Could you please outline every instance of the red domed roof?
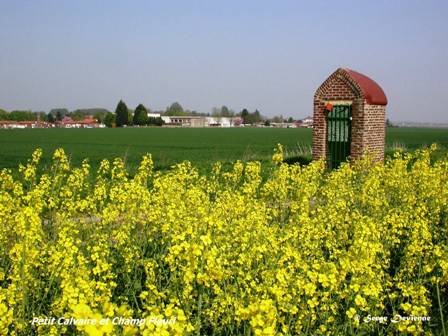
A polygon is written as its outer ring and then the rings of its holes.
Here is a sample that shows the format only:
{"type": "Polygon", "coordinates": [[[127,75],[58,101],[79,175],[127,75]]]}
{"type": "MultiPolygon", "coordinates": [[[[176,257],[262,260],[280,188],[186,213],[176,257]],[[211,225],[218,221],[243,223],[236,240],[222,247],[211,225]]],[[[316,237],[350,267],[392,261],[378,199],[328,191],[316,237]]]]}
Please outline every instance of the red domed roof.
{"type": "Polygon", "coordinates": [[[353,70],[348,69],[344,69],[348,74],[352,80],[356,82],[363,92],[365,98],[368,104],[375,105],[387,105],[387,99],[385,94],[381,87],[372,79],[360,73],[353,70]]]}

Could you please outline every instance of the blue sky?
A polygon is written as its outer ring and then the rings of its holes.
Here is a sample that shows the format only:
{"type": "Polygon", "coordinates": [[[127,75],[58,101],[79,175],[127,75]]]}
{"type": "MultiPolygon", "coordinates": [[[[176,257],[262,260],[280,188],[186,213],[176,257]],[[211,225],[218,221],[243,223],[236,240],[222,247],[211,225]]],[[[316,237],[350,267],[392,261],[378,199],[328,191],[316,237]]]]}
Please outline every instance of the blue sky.
{"type": "Polygon", "coordinates": [[[387,112],[390,120],[448,122],[448,108],[445,99],[448,93],[448,1],[382,1],[182,1],[39,1],[0,1],[0,107],[8,110],[17,109],[48,110],[55,107],[79,108],[104,107],[113,110],[121,98],[133,109],[140,102],[153,109],[163,109],[174,101],[179,101],[183,107],[209,113],[214,106],[226,105],[237,111],[245,107],[251,110],[258,109],[266,116],[281,115],[299,118],[312,114],[312,102],[314,91],[327,76],[339,67],[348,67],[370,76],[382,86],[389,100],[387,112]]]}

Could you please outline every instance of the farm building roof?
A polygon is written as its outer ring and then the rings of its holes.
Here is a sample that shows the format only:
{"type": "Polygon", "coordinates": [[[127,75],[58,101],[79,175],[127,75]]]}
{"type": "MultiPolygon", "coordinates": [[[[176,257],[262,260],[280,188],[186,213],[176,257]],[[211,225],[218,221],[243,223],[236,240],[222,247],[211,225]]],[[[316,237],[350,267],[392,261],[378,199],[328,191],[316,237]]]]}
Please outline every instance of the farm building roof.
{"type": "Polygon", "coordinates": [[[356,82],[363,92],[366,100],[368,104],[377,105],[387,105],[387,98],[384,92],[380,86],[376,82],[370,78],[360,73],[350,69],[342,69],[347,72],[351,79],[356,82]]]}

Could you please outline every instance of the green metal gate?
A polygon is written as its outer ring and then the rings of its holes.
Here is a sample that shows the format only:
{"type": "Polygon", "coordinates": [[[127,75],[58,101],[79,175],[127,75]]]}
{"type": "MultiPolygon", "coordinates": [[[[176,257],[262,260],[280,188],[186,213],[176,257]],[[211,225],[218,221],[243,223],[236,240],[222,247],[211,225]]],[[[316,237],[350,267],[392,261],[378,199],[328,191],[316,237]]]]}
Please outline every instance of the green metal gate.
{"type": "Polygon", "coordinates": [[[345,161],[350,154],[351,134],[351,105],[335,105],[328,114],[327,119],[327,164],[330,169],[337,168],[341,163],[345,161]]]}

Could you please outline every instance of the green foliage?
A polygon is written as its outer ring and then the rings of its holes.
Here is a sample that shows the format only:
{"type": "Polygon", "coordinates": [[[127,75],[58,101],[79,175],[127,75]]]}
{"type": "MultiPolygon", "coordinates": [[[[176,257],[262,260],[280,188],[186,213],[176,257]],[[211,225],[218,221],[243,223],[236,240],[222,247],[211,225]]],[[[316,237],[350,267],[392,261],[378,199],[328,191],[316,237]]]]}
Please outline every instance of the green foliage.
{"type": "Polygon", "coordinates": [[[285,120],[284,119],[283,115],[278,115],[280,116],[275,116],[271,118],[271,122],[276,123],[281,123],[285,120]]]}
{"type": "Polygon", "coordinates": [[[57,111],[56,114],[56,119],[57,121],[61,121],[62,120],[64,116],[61,111],[57,111]]]}
{"type": "Polygon", "coordinates": [[[6,111],[2,109],[0,109],[0,120],[9,120],[8,117],[9,117],[9,113],[6,111]]]}
{"type": "Polygon", "coordinates": [[[262,121],[262,117],[259,111],[257,110],[256,110],[252,113],[250,113],[247,109],[243,109],[241,113],[241,118],[243,119],[243,123],[246,124],[254,124],[259,122],[262,121]]]}
{"type": "Polygon", "coordinates": [[[176,102],[172,104],[166,109],[165,115],[170,116],[182,116],[187,115],[182,106],[177,102],[176,102]]]}
{"type": "Polygon", "coordinates": [[[192,116],[203,116],[205,117],[210,116],[210,113],[205,113],[194,111],[196,110],[191,111],[187,110],[186,113],[187,115],[192,116]]]}
{"type": "Polygon", "coordinates": [[[133,118],[133,125],[135,125],[142,126],[147,124],[148,122],[148,112],[144,105],[143,104],[139,104],[135,110],[133,118]]]}
{"type": "MultiPolygon", "coordinates": [[[[153,154],[154,162],[157,162],[156,169],[164,170],[175,164],[185,160],[191,161],[205,171],[210,168],[213,162],[221,161],[225,167],[236,160],[260,160],[264,163],[269,162],[274,148],[278,142],[284,144],[286,157],[302,155],[296,150],[299,143],[310,147],[312,140],[312,130],[304,128],[177,128],[154,127],[150,129],[146,128],[68,129],[52,129],[0,130],[0,168],[13,168],[26,161],[36,147],[44,149],[44,164],[51,162],[51,154],[56,148],[63,146],[74,164],[80,164],[83,158],[89,157],[91,164],[96,168],[102,158],[126,157],[126,161],[131,169],[136,167],[142,155],[149,152],[153,154]]],[[[436,153],[439,158],[446,156],[448,152],[448,133],[446,129],[408,128],[388,128],[386,135],[387,146],[399,142],[405,144],[408,151],[418,149],[424,144],[439,143],[442,149],[436,153]]],[[[113,126],[113,120],[108,126],[113,126]]]]}
{"type": "Polygon", "coordinates": [[[271,121],[269,122],[277,123],[281,123],[285,122],[292,123],[296,120],[292,117],[289,117],[287,118],[282,115],[277,115],[279,116],[275,116],[269,119],[271,121]]]}
{"type": "Polygon", "coordinates": [[[85,108],[83,109],[78,109],[69,113],[68,115],[74,120],[82,120],[86,117],[89,116],[93,116],[98,122],[103,123],[106,115],[109,111],[107,109],[99,108],[85,108]]]}
{"type": "Polygon", "coordinates": [[[74,164],[80,164],[83,158],[88,157],[93,167],[97,167],[101,159],[105,158],[126,157],[126,162],[132,170],[137,166],[142,155],[149,152],[153,154],[154,160],[157,164],[156,169],[164,170],[184,160],[190,160],[206,172],[216,160],[226,165],[237,160],[261,160],[268,163],[272,155],[272,150],[279,141],[287,148],[295,146],[297,142],[306,143],[311,142],[311,129],[304,129],[218,128],[167,128],[163,127],[143,128],[127,128],[83,129],[62,129],[0,130],[0,168],[13,168],[26,161],[35,148],[40,146],[44,151],[44,164],[51,162],[51,154],[57,148],[63,146],[74,164]]]}
{"type": "Polygon", "coordinates": [[[125,103],[121,100],[120,100],[117,106],[115,111],[116,117],[116,126],[118,127],[122,127],[126,125],[129,125],[129,112],[127,107],[125,103]]]}
{"type": "Polygon", "coordinates": [[[227,107],[228,106],[223,105],[223,106],[219,108],[215,107],[212,109],[212,113],[211,115],[216,118],[217,117],[233,117],[235,116],[235,112],[227,107]]]}
{"type": "Polygon", "coordinates": [[[78,110],[73,112],[68,115],[75,121],[79,121],[84,119],[86,115],[80,111],[78,110]]]}
{"type": "MultiPolygon", "coordinates": [[[[2,335],[132,335],[266,335],[447,335],[444,323],[448,303],[447,198],[448,165],[446,161],[430,164],[431,150],[419,151],[413,155],[397,155],[383,165],[373,163],[369,157],[328,173],[320,161],[303,168],[296,163],[282,164],[284,146],[278,145],[271,158],[276,168],[270,169],[259,162],[236,162],[229,169],[216,162],[212,174],[202,174],[188,161],[178,164],[165,173],[153,172],[154,161],[150,155],[145,155],[135,176],[122,158],[102,162],[97,175],[85,160],[80,168],[60,149],[56,151],[51,166],[40,167],[41,150],[36,150],[26,164],[16,168],[21,172],[17,179],[7,171],[0,172],[1,199],[0,216],[0,302],[2,335]],[[32,326],[30,316],[63,316],[65,314],[78,318],[92,318],[93,323],[80,323],[76,326],[32,326]],[[105,321],[106,327],[96,321],[113,315],[140,318],[143,325],[129,328],[105,321]],[[175,317],[169,329],[145,322],[150,313],[163,317],[175,317]],[[379,323],[371,316],[410,316],[398,323],[389,323],[386,317],[379,323]],[[418,316],[431,316],[424,322],[416,321],[418,316]],[[266,169],[271,175],[262,177],[266,169]]],[[[128,129],[109,130],[123,135],[128,129]]]]}
{"type": "Polygon", "coordinates": [[[50,113],[54,115],[52,116],[55,116],[56,120],[60,121],[61,120],[66,116],[69,115],[69,112],[67,108],[54,108],[50,110],[50,113]]]}
{"type": "Polygon", "coordinates": [[[224,105],[224,106],[221,107],[221,116],[224,117],[228,117],[232,116],[232,114],[228,107],[224,105]]]}
{"type": "Polygon", "coordinates": [[[149,125],[158,126],[162,126],[164,123],[163,119],[160,117],[149,117],[147,123],[149,125]]]}
{"type": "Polygon", "coordinates": [[[387,118],[386,121],[386,127],[396,127],[398,126],[394,124],[390,121],[391,120],[387,118]]]}
{"type": "Polygon", "coordinates": [[[35,112],[29,111],[13,111],[8,114],[8,120],[17,121],[36,121],[37,119],[37,115],[35,112]]]}
{"type": "Polygon", "coordinates": [[[85,115],[94,115],[97,113],[101,113],[105,115],[107,112],[111,112],[110,111],[104,108],[81,108],[83,109],[78,109],[72,112],[80,112],[84,114],[85,115]]]}
{"type": "Polygon", "coordinates": [[[106,126],[110,128],[115,126],[115,114],[109,112],[105,114],[104,121],[103,121],[106,126]]]}
{"type": "Polygon", "coordinates": [[[48,113],[46,116],[46,121],[51,122],[49,123],[54,123],[56,119],[55,120],[55,116],[51,113],[48,113]]]}
{"type": "Polygon", "coordinates": [[[101,111],[98,111],[93,114],[93,117],[100,123],[104,123],[104,120],[107,114],[107,113],[111,113],[109,111],[105,110],[101,111]]]}
{"type": "Polygon", "coordinates": [[[248,120],[249,112],[248,110],[244,108],[241,112],[241,117],[243,121],[244,124],[248,124],[249,123],[248,120]]]}

